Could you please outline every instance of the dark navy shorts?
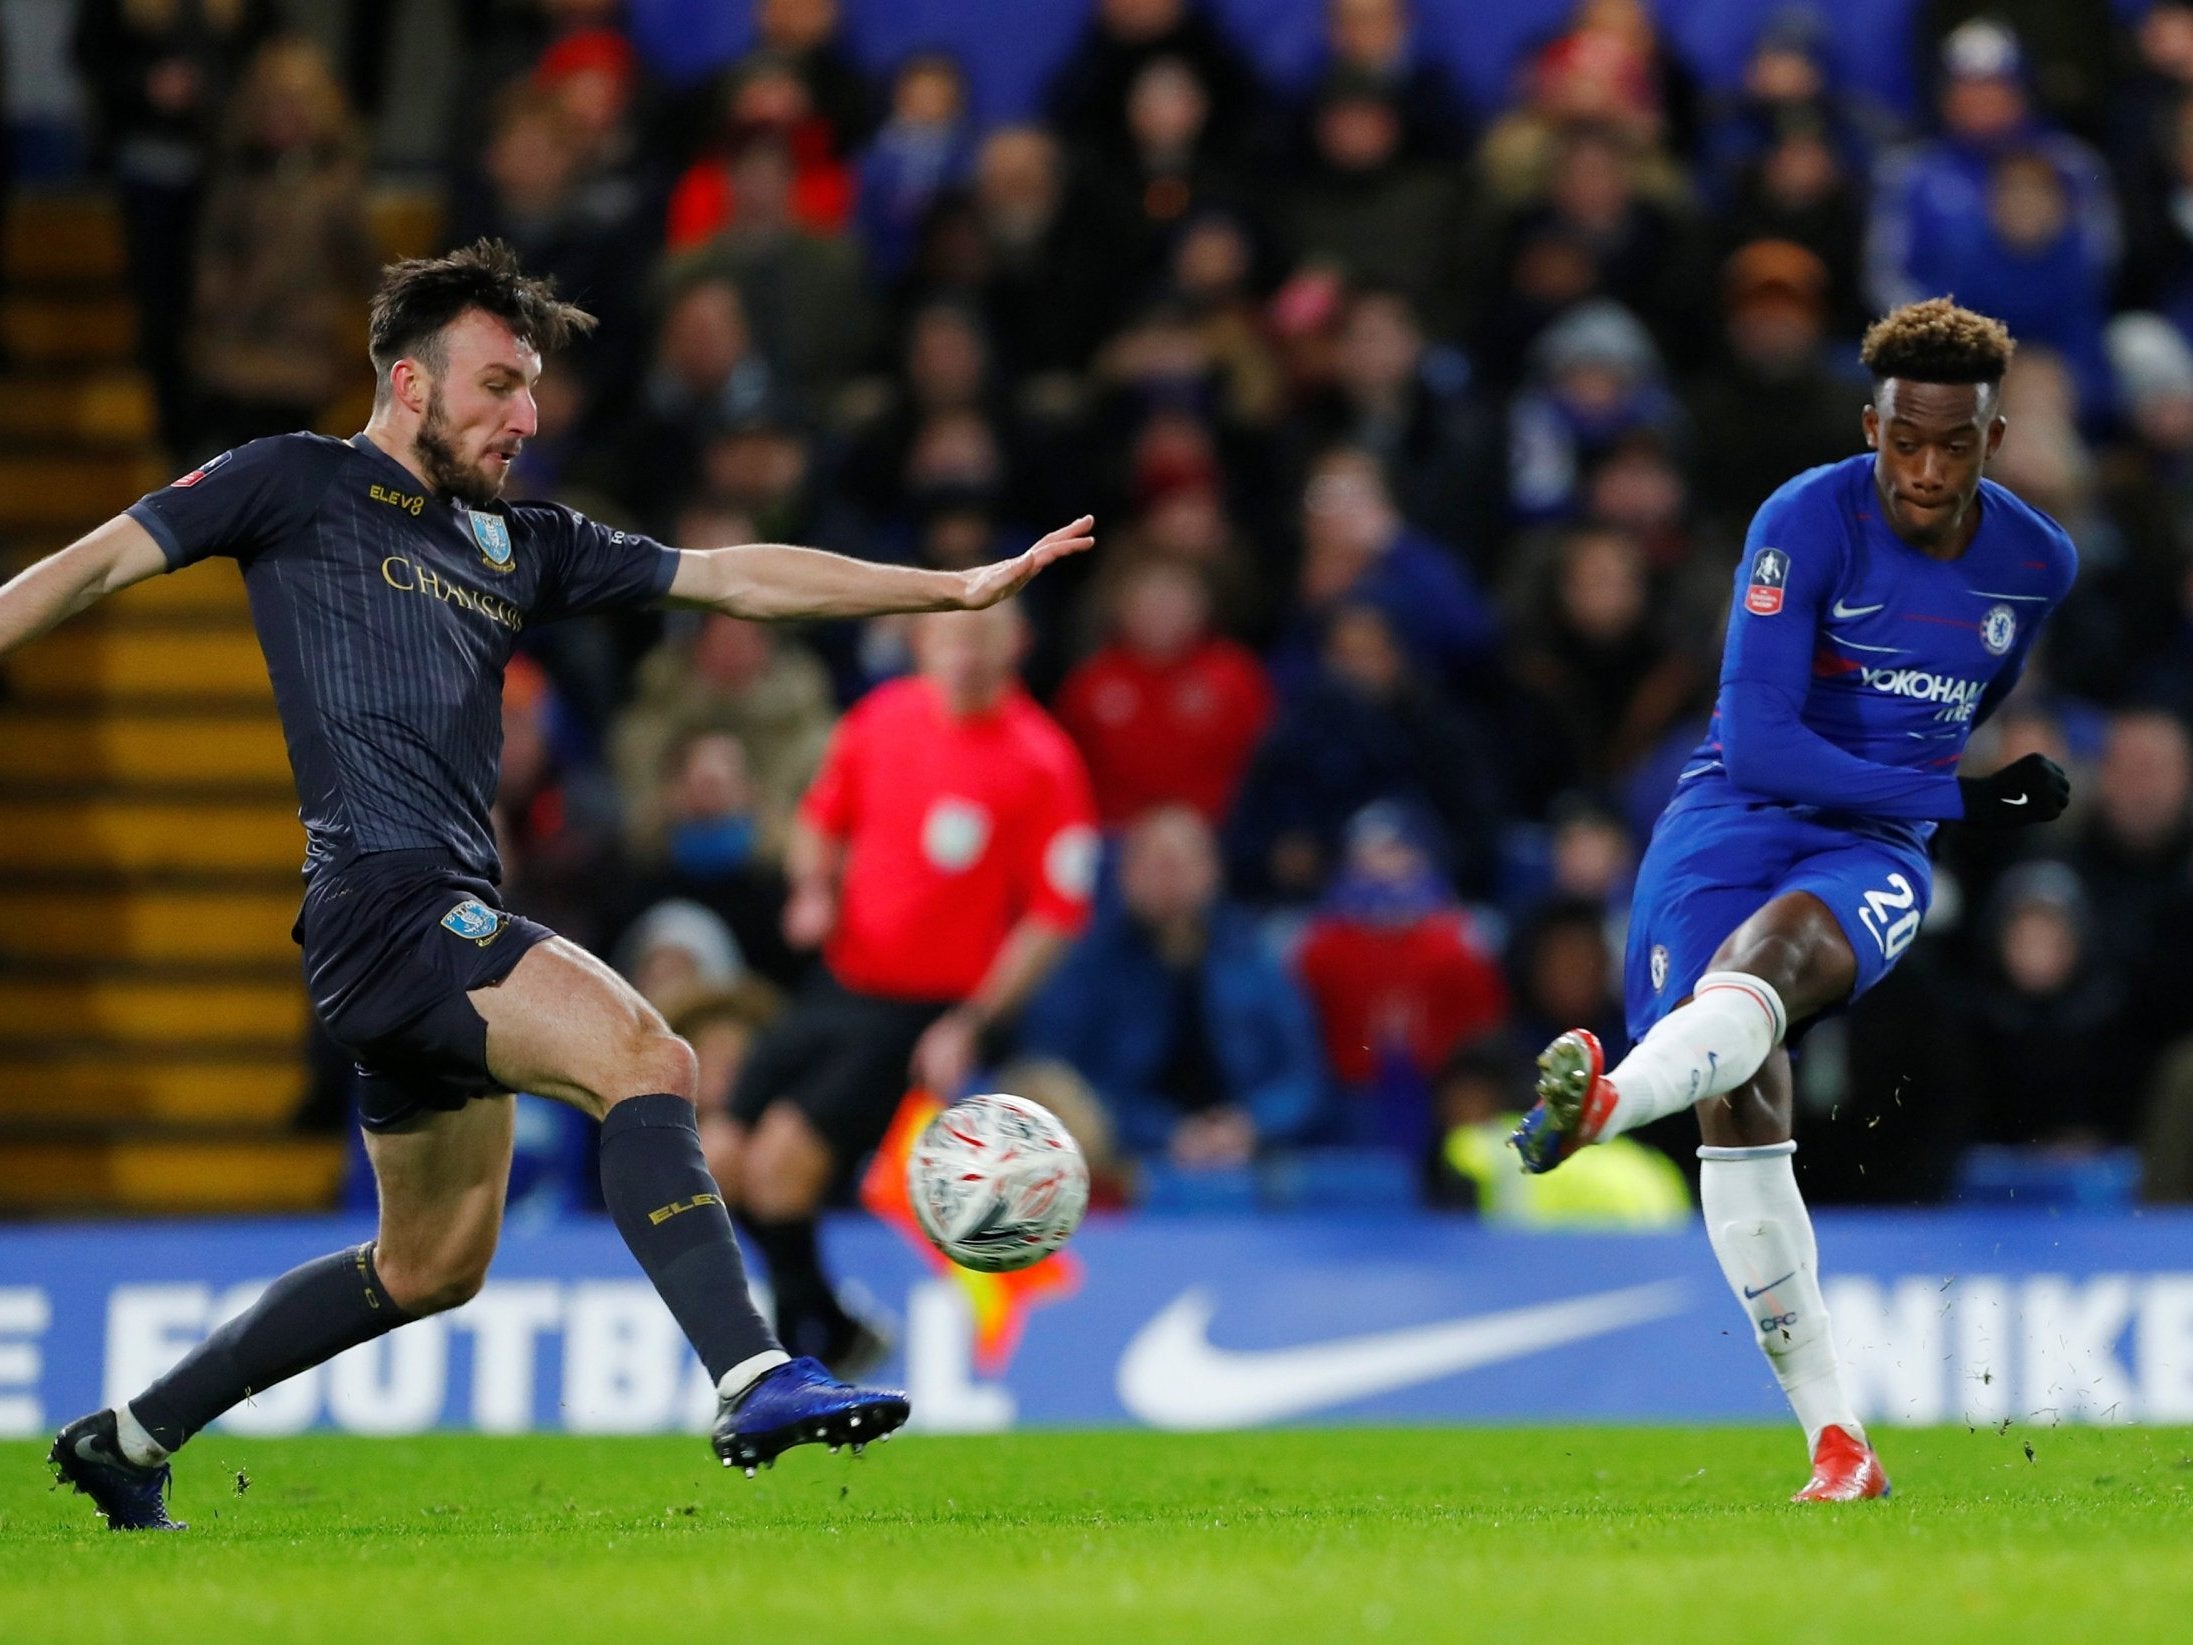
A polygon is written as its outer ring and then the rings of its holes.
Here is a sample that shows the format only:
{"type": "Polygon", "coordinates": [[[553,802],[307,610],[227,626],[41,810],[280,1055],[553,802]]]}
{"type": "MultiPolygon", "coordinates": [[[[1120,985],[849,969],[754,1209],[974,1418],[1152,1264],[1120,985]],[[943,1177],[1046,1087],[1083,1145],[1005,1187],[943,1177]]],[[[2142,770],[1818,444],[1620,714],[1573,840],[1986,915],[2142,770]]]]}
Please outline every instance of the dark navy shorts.
{"type": "Polygon", "coordinates": [[[1749,917],[1779,895],[1803,890],[1819,898],[1834,915],[1857,959],[1853,1001],[1883,978],[1911,943],[1932,900],[1932,868],[1922,843],[1769,803],[1673,807],[1660,818],[1638,870],[1626,945],[1625,998],[1628,1033],[1634,1042],[1690,994],[1722,943],[1749,917]]]}
{"type": "Polygon", "coordinates": [[[741,1072],[730,1102],[733,1117],[751,1127],[774,1102],[785,1101],[798,1108],[832,1152],[840,1179],[881,1141],[910,1085],[910,1057],[923,1034],[950,1006],[946,1003],[903,1000],[852,992],[819,967],[813,980],[756,1042],[741,1072]]]}
{"type": "Polygon", "coordinates": [[[486,1067],[486,1024],[466,994],[501,982],[532,947],[555,934],[544,926],[503,910],[494,884],[454,865],[439,851],[375,852],[311,880],[292,935],[303,949],[306,984],[316,1012],[332,1037],[358,1060],[360,1120],[367,1130],[392,1130],[428,1111],[454,1111],[474,1098],[504,1091],[486,1067]]]}

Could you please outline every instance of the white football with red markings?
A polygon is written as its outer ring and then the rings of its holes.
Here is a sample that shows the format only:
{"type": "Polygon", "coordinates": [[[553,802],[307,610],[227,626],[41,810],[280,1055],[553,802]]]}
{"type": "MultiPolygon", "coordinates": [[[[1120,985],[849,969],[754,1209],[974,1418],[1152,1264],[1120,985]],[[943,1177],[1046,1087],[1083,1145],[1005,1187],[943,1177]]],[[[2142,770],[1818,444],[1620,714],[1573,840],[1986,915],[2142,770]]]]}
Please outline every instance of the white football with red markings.
{"type": "Polygon", "coordinates": [[[1003,1272],[1028,1267],[1059,1248],[1079,1225],[1088,1205],[1089,1175],[1078,1144],[1050,1110],[1011,1093],[970,1096],[938,1113],[919,1136],[908,1162],[908,1186],[914,1212],[926,1236],[950,1261],[974,1271],[1003,1272]]]}

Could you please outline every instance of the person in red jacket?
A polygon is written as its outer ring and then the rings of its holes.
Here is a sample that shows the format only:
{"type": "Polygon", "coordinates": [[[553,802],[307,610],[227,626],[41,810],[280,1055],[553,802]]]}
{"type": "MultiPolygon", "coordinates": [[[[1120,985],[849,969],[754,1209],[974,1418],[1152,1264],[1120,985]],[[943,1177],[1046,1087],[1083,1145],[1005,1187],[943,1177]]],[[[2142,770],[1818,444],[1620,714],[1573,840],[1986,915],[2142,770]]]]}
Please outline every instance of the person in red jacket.
{"type": "Polygon", "coordinates": [[[1346,1097],[1350,1140],[1399,1146],[1420,1154],[1429,1133],[1429,1095],[1433,1076],[1456,1045],[1501,1023],[1509,1007],[1502,975],[1439,870],[1427,827],[1401,804],[1380,801],[1364,808],[1350,823],[1342,869],[1304,937],[1297,964],[1318,1014],[1329,1064],[1346,1097]]]}
{"type": "Polygon", "coordinates": [[[1111,829],[1166,804],[1188,804],[1215,826],[1223,820],[1251,754],[1270,717],[1273,699],[1262,665],[1246,647],[1212,632],[1210,590],[1193,565],[1155,555],[1126,570],[1114,592],[1111,639],[1068,675],[1056,701],[1057,715],[1089,763],[1100,819],[1111,829]]]}
{"type": "Polygon", "coordinates": [[[755,1047],[731,1099],[732,1138],[714,1160],[723,1191],[768,1261],[781,1340],[836,1367],[873,1363],[888,1349],[878,1332],[843,1308],[821,1268],[813,1218],[826,1196],[880,1141],[910,1081],[948,1101],[961,1093],[988,1031],[1016,1012],[1087,920],[1098,849],[1086,772],[1072,742],[1016,682],[1028,638],[1020,614],[1008,604],[979,614],[931,614],[915,621],[916,674],[875,688],[842,719],[795,822],[787,857],[786,937],[797,948],[823,951],[813,983],[755,1047]]]}

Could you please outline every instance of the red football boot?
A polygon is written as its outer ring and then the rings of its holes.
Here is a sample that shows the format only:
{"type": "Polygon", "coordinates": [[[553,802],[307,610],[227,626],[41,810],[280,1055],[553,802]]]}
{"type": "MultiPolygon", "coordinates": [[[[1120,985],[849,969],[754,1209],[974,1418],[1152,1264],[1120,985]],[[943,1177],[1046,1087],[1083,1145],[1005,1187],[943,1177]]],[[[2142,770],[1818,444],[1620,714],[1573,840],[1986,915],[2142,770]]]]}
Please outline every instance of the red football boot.
{"type": "Polygon", "coordinates": [[[1509,1139],[1518,1151],[1525,1171],[1537,1175],[1551,1170],[1581,1147],[1596,1142],[1615,1105],[1618,1093],[1604,1075],[1604,1051],[1594,1033],[1576,1028],[1558,1036],[1538,1057],[1537,1102],[1509,1139]]]}
{"type": "Polygon", "coordinates": [[[1892,1486],[1870,1444],[1832,1423],[1823,1428],[1814,1451],[1812,1476],[1807,1485],[1790,1499],[1794,1502],[1844,1502],[1889,1497],[1892,1486]]]}

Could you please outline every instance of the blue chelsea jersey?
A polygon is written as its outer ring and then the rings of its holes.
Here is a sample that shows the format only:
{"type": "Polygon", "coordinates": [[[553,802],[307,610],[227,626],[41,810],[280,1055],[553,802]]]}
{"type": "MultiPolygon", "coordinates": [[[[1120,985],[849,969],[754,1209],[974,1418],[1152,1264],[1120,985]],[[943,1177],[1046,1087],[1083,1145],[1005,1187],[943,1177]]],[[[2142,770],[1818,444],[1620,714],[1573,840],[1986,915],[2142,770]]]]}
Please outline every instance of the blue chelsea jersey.
{"type": "Polygon", "coordinates": [[[1934,560],[1898,536],[1885,520],[1873,478],[1874,456],[1870,452],[1808,471],[1771,494],[1754,519],[1739,563],[1713,723],[1679,779],[1674,807],[1776,801],[1828,814],[1905,824],[1896,831],[1923,838],[1931,821],[1962,815],[1955,774],[1969,734],[2013,688],[2043,623],[2070,587],[2077,566],[2074,548],[2060,525],[1990,480],[1980,482],[1980,523],[1964,554],[1953,560],[1934,560]]]}

